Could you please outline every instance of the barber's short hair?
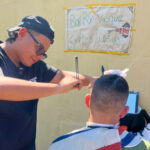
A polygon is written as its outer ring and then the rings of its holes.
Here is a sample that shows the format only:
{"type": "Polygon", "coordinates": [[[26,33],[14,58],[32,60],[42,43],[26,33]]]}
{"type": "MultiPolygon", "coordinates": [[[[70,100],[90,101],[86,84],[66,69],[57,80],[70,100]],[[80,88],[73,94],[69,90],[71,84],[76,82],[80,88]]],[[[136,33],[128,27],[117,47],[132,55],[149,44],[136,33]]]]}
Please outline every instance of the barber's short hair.
{"type": "Polygon", "coordinates": [[[104,75],[97,79],[94,85],[91,96],[91,100],[90,105],[91,111],[99,111],[103,112],[112,111],[116,112],[120,111],[125,104],[128,97],[129,92],[129,88],[128,84],[126,80],[120,76],[116,75],[104,75]]]}

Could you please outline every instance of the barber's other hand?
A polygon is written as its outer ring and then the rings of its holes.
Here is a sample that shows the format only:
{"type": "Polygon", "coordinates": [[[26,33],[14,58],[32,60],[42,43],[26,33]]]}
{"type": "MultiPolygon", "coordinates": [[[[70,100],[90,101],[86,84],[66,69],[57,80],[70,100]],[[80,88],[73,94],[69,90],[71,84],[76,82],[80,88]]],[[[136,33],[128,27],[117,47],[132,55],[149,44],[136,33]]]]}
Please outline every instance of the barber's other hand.
{"type": "Polygon", "coordinates": [[[146,110],[143,109],[139,112],[141,113],[135,114],[128,114],[123,118],[120,119],[120,126],[127,126],[127,130],[130,132],[138,132],[144,130],[145,126],[146,128],[147,123],[150,123],[150,117],[146,111],[146,110]]]}

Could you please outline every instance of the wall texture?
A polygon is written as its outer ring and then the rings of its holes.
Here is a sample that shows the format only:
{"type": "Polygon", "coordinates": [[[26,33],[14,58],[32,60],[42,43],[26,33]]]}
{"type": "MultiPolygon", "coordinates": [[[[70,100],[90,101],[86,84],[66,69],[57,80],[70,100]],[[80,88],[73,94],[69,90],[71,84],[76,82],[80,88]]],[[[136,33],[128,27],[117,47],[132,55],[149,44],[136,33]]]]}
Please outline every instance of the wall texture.
{"type": "MultiPolygon", "coordinates": [[[[46,62],[60,69],[74,71],[75,69],[74,56],[79,56],[79,72],[84,74],[93,75],[100,75],[101,73],[100,68],[103,63],[105,69],[123,69],[128,67],[131,69],[128,73],[127,79],[130,87],[130,91],[140,91],[140,104],[143,108],[147,109],[150,113],[149,93],[150,89],[150,54],[148,53],[150,49],[149,34],[150,36],[149,26],[150,28],[150,22],[149,18],[150,10],[149,8],[150,2],[149,0],[139,1],[141,0],[95,0],[51,0],[0,0],[0,40],[4,40],[7,36],[7,29],[14,26],[20,22],[21,18],[28,15],[39,15],[45,17],[51,24],[55,30],[55,36],[56,34],[55,42],[48,51],[49,56],[46,62]],[[65,7],[83,6],[86,4],[90,4],[93,3],[95,4],[100,3],[107,3],[117,4],[132,3],[136,3],[135,11],[134,28],[136,30],[133,34],[130,51],[129,49],[130,56],[121,56],[104,54],[82,53],[64,53],[65,47],[65,11],[62,9],[65,7]]],[[[84,104],[84,97],[87,92],[88,94],[88,88],[83,88],[80,92],[76,91],[72,91],[67,94],[53,96],[45,98],[40,100],[38,108],[37,138],[37,150],[46,150],[53,139],[58,136],[77,128],[84,126],[86,121],[88,117],[88,111],[84,104]]]]}

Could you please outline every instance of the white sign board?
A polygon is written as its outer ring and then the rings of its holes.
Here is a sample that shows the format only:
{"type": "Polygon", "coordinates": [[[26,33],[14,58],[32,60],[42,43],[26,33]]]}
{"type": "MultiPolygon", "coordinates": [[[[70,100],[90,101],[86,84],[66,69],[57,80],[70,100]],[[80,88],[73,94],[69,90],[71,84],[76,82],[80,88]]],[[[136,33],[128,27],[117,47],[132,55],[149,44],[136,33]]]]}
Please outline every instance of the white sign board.
{"type": "Polygon", "coordinates": [[[92,8],[86,7],[84,7],[68,9],[66,15],[66,49],[69,50],[79,50],[83,51],[87,50],[96,51],[117,52],[119,52],[128,53],[128,52],[130,45],[132,33],[131,29],[133,28],[134,6],[125,6],[121,7],[107,6],[93,6],[92,8]]]}

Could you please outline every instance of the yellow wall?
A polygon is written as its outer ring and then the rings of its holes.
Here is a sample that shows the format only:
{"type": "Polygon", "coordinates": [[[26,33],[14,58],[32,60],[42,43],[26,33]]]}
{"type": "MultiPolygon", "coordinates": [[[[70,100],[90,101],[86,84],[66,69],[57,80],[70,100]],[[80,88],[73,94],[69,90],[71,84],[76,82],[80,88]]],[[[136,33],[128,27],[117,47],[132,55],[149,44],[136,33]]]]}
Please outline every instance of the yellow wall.
{"type": "MultiPolygon", "coordinates": [[[[28,15],[39,15],[45,17],[51,24],[55,30],[55,34],[56,36],[54,45],[50,48],[48,52],[49,56],[46,61],[50,64],[58,68],[65,70],[75,71],[74,59],[74,55],[79,57],[79,72],[82,73],[92,75],[100,75],[101,73],[100,68],[103,63],[105,69],[123,69],[129,67],[130,69],[128,74],[127,79],[129,83],[131,91],[140,91],[140,104],[143,108],[147,109],[150,114],[150,105],[149,101],[150,93],[150,52],[149,54],[150,46],[150,31],[149,29],[150,25],[150,21],[149,17],[150,11],[149,7],[150,5],[150,0],[93,0],[28,0],[0,0],[0,40],[4,40],[7,36],[7,29],[14,26],[20,22],[21,18],[28,15]],[[122,56],[102,54],[82,53],[64,53],[65,47],[65,13],[63,9],[65,7],[83,6],[86,4],[91,4],[94,3],[112,3],[117,4],[132,3],[136,3],[135,12],[134,29],[136,30],[133,34],[130,51],[129,49],[130,56],[122,56]]],[[[53,96],[43,99],[41,99],[38,108],[37,138],[37,150],[46,150],[53,139],[60,135],[70,131],[71,130],[84,126],[86,121],[88,117],[88,111],[84,104],[84,95],[88,93],[88,89],[84,88],[81,92],[73,91],[67,94],[61,95],[53,96]]]]}

